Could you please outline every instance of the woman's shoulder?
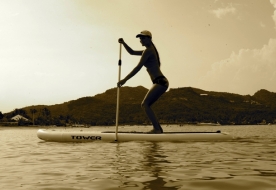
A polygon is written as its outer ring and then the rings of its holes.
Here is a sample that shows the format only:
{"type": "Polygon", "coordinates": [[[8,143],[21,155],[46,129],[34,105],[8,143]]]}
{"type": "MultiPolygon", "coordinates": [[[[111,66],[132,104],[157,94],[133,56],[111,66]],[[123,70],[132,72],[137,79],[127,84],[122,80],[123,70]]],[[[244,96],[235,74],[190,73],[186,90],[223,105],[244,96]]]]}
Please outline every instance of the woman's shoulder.
{"type": "Polygon", "coordinates": [[[155,50],[151,47],[147,48],[146,48],[143,53],[144,54],[155,54],[155,50]]]}

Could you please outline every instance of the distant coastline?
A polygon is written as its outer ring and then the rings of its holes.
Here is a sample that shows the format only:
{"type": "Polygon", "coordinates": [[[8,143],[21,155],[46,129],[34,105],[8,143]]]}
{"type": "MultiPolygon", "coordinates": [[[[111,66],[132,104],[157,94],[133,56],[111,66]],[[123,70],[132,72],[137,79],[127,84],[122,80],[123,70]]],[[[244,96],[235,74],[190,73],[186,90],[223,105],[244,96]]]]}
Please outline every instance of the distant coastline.
{"type": "MultiPolygon", "coordinates": [[[[244,96],[243,95],[221,92],[205,91],[200,89],[189,87],[171,89],[160,98],[153,107],[161,124],[185,125],[189,124],[198,126],[203,125],[213,126],[220,125],[265,125],[276,124],[276,93],[261,89],[252,96],[248,95],[244,96]]],[[[35,105],[17,109],[11,112],[0,115],[0,122],[2,125],[19,126],[29,126],[33,125],[44,126],[71,126],[75,127],[96,126],[114,126],[116,113],[116,100],[117,88],[112,88],[101,94],[98,94],[92,97],[85,97],[60,104],[52,105],[48,106],[44,105],[35,105]],[[12,118],[20,119],[16,123],[12,118]],[[26,118],[25,120],[20,118],[26,118]]],[[[149,120],[142,110],[140,104],[148,90],[141,86],[136,87],[122,87],[121,90],[119,125],[140,125],[149,124],[149,120]]]]}

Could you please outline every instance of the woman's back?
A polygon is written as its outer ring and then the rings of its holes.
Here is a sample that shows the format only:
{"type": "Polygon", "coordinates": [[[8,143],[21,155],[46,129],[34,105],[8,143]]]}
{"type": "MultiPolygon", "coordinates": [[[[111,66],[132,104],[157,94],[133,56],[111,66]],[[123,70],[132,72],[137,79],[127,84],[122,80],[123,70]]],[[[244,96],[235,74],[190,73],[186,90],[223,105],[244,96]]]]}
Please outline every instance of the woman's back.
{"type": "Polygon", "coordinates": [[[143,53],[144,55],[145,51],[149,51],[147,52],[151,54],[150,55],[147,60],[145,64],[144,65],[147,69],[147,71],[149,74],[151,78],[151,80],[153,80],[158,77],[163,75],[160,69],[160,64],[158,56],[154,48],[155,47],[150,47],[146,49],[143,53]]]}

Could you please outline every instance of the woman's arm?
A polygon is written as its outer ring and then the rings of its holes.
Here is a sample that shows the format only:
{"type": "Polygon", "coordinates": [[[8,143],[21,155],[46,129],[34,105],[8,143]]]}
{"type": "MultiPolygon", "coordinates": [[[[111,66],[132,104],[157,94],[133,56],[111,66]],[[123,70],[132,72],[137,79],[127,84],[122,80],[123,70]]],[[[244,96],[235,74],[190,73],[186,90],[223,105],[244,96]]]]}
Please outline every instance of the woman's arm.
{"type": "Polygon", "coordinates": [[[123,79],[117,83],[117,86],[120,87],[126,83],[126,81],[133,77],[136,73],[138,73],[145,63],[150,55],[150,52],[146,49],[142,54],[141,60],[140,61],[136,67],[134,67],[134,69],[123,79]]]}
{"type": "Polygon", "coordinates": [[[122,38],[121,38],[117,41],[119,41],[119,43],[123,44],[123,45],[129,54],[134,55],[142,55],[143,51],[136,51],[131,48],[126,44],[122,38]]]}

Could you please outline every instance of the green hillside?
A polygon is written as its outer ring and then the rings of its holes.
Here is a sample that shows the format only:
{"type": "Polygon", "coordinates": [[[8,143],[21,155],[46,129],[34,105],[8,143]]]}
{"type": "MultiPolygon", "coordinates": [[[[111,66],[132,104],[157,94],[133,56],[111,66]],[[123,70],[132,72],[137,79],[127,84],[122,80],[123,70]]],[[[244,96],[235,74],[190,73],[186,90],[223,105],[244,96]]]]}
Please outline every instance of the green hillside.
{"type": "MultiPolygon", "coordinates": [[[[276,123],[276,93],[270,92],[266,90],[261,90],[257,92],[252,96],[248,95],[244,96],[230,93],[206,91],[190,87],[171,89],[164,94],[156,103],[153,107],[161,123],[181,124],[188,123],[193,123],[208,122],[224,124],[248,124],[271,123],[276,123]]],[[[60,104],[52,105],[48,106],[42,105],[31,106],[19,109],[16,109],[12,112],[4,114],[3,120],[8,120],[15,115],[19,114],[31,120],[34,112],[34,122],[38,125],[64,125],[68,124],[101,125],[115,125],[116,111],[117,88],[112,88],[101,94],[98,94],[92,97],[85,97],[60,104]]],[[[140,105],[148,89],[141,86],[137,87],[122,87],[120,90],[120,115],[119,124],[150,124],[140,105]]]]}

